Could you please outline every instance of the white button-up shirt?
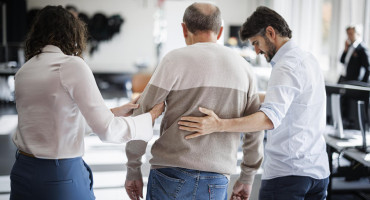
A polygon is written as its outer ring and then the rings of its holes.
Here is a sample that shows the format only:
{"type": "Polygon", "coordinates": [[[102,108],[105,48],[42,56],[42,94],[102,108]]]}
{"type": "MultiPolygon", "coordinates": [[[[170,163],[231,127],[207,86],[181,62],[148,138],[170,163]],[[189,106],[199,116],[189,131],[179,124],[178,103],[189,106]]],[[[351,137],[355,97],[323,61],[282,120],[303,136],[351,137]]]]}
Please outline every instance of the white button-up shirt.
{"type": "Polygon", "coordinates": [[[18,127],[13,139],[14,142],[19,149],[25,152],[30,153],[39,158],[55,159],[70,158],[82,156],[84,152],[84,136],[90,129],[99,136],[100,140],[116,143],[124,142],[135,139],[139,139],[147,141],[152,137],[152,120],[149,113],[133,117],[115,117],[107,107],[99,91],[91,70],[85,62],[79,57],[66,55],[56,46],[48,45],[43,48],[42,53],[32,58],[19,70],[15,76],[15,90],[16,106],[18,114],[18,127]]]}
{"type": "Polygon", "coordinates": [[[326,123],[326,97],[324,80],[318,62],[311,54],[301,50],[293,41],[289,41],[282,46],[271,60],[272,70],[264,102],[259,110],[265,113],[274,125],[274,129],[267,131],[267,140],[265,148],[265,155],[264,172],[261,179],[270,179],[278,177],[293,175],[300,176],[306,176],[318,179],[327,178],[330,174],[325,141],[323,135],[326,123]]]}

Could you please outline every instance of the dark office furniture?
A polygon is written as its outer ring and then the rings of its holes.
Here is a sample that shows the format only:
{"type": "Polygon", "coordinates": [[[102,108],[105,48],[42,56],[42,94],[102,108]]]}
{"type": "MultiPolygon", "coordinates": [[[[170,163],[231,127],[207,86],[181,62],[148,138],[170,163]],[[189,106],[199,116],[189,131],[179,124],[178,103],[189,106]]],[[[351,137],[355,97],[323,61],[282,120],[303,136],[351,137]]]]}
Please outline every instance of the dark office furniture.
{"type": "Polygon", "coordinates": [[[365,152],[367,151],[369,142],[369,107],[370,87],[364,87],[364,85],[328,84],[326,86],[326,91],[328,98],[328,120],[334,127],[326,131],[325,138],[327,145],[327,151],[329,159],[331,175],[328,191],[328,199],[330,200],[333,193],[355,193],[359,198],[366,199],[368,198],[363,194],[370,193],[370,188],[363,188],[343,190],[343,189],[339,191],[333,190],[332,183],[334,177],[345,177],[346,181],[356,180],[362,177],[366,177],[370,178],[370,154],[365,152]],[[343,157],[349,161],[349,166],[341,166],[339,160],[343,157]],[[338,161],[337,166],[334,166],[333,154],[338,154],[338,161]],[[342,119],[352,123],[345,126],[342,124],[342,119]],[[345,105],[339,100],[342,98],[346,98],[345,105]],[[346,113],[341,112],[342,108],[346,109],[346,113]],[[352,127],[352,131],[345,128],[352,127]]]}

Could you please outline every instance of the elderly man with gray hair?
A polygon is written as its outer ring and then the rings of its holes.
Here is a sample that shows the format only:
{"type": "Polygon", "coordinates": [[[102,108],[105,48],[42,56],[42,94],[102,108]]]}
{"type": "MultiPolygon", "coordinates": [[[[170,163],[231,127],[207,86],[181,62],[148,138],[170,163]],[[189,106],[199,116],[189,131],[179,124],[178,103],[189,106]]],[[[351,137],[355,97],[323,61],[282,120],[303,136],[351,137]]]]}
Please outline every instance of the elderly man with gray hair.
{"type": "MultiPolygon", "coordinates": [[[[147,189],[146,200],[157,199],[163,200],[170,199],[212,199],[223,200],[227,199],[227,191],[230,175],[236,172],[237,160],[237,154],[240,142],[240,133],[219,133],[190,140],[184,139],[188,132],[178,129],[178,122],[183,115],[205,116],[197,109],[201,107],[210,108],[226,118],[240,117],[254,113],[259,109],[260,103],[251,67],[243,58],[232,50],[216,43],[222,34],[221,15],[219,8],[214,5],[206,3],[194,3],[187,8],[184,14],[182,26],[184,36],[187,47],[174,50],[166,55],[157,68],[139,100],[140,108],[134,111],[134,115],[138,115],[147,111],[159,102],[166,101],[166,111],[161,124],[160,137],[154,142],[151,151],[153,157],[150,161],[151,167],[147,189]]],[[[249,195],[255,175],[262,162],[263,156],[263,132],[243,133],[243,156],[241,164],[241,171],[238,182],[244,185],[243,192],[249,195]]],[[[128,158],[127,167],[127,175],[125,185],[126,190],[131,199],[139,199],[142,195],[143,184],[141,170],[141,158],[145,151],[147,142],[134,141],[127,144],[126,153],[128,158]]],[[[239,188],[234,188],[234,192],[238,194],[239,188]]]]}

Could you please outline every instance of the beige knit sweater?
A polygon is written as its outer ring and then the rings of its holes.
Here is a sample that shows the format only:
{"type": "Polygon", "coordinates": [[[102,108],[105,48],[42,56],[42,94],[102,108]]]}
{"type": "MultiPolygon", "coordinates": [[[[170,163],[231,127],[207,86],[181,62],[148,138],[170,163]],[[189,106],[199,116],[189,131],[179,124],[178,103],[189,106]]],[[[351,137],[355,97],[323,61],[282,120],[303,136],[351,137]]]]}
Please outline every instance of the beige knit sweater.
{"type": "MultiPolygon", "coordinates": [[[[240,133],[215,133],[189,140],[183,138],[190,133],[178,129],[177,123],[182,116],[204,116],[199,112],[198,107],[211,109],[222,118],[233,118],[245,116],[258,111],[260,104],[251,67],[244,59],[231,49],[215,43],[198,43],[172,51],[165,56],[157,68],[139,100],[140,108],[134,111],[134,116],[147,112],[156,104],[162,101],[166,101],[166,110],[161,124],[160,137],[153,145],[151,150],[153,158],[149,161],[153,168],[178,167],[218,173],[228,175],[235,173],[237,165],[237,154],[240,142],[240,133]]],[[[243,133],[243,160],[241,164],[241,172],[239,181],[243,183],[253,183],[255,173],[262,163],[263,157],[263,132],[243,133]]],[[[128,159],[127,166],[127,180],[134,180],[141,179],[141,158],[145,151],[147,143],[140,141],[130,141],[125,148],[128,159]]]]}

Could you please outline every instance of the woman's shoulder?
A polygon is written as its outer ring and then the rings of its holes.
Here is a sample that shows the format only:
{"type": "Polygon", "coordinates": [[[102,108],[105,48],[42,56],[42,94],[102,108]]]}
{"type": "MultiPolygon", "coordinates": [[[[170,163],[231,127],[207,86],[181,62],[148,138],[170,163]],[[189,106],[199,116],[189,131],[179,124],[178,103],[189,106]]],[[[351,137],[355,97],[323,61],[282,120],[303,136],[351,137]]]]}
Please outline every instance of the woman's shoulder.
{"type": "Polygon", "coordinates": [[[92,72],[90,68],[85,61],[81,58],[77,56],[65,56],[63,60],[64,61],[60,63],[60,67],[61,75],[65,77],[66,75],[69,76],[74,76],[76,75],[80,77],[87,76],[91,76],[89,75],[93,73],[92,72]]]}
{"type": "Polygon", "coordinates": [[[81,57],[77,56],[65,55],[65,62],[64,62],[65,64],[78,65],[87,65],[86,63],[81,57]]]}
{"type": "Polygon", "coordinates": [[[71,67],[76,68],[86,68],[90,69],[87,64],[82,58],[77,56],[73,56],[65,55],[65,56],[62,63],[61,62],[61,67],[67,68],[71,67]]]}

